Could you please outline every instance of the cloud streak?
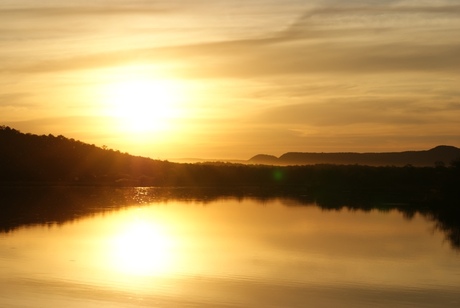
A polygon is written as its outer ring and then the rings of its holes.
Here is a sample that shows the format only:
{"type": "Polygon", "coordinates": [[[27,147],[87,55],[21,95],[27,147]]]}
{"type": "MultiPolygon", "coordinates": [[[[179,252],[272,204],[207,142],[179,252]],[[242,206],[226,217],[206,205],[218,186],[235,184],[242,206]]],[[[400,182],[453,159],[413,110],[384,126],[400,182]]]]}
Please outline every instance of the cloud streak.
{"type": "Polygon", "coordinates": [[[339,98],[311,103],[305,103],[279,106],[271,108],[262,113],[260,120],[264,122],[272,123],[297,124],[307,123],[313,126],[339,126],[370,123],[376,124],[393,125],[413,125],[435,123],[445,123],[460,124],[460,121],[449,115],[449,112],[458,112],[459,104],[443,103],[428,106],[417,97],[404,98],[360,97],[354,98],[339,98]]]}
{"type": "Polygon", "coordinates": [[[91,5],[67,4],[61,3],[58,5],[49,6],[45,5],[38,5],[34,3],[31,5],[7,7],[0,8],[0,16],[18,18],[26,16],[33,17],[62,17],[89,15],[96,15],[101,16],[117,14],[118,15],[145,14],[162,14],[177,11],[178,9],[177,5],[173,6],[170,4],[156,2],[147,4],[148,3],[125,2],[119,4],[113,3],[94,3],[91,5]]]}
{"type": "MultiPolygon", "coordinates": [[[[399,39],[392,35],[420,31],[409,27],[400,30],[390,23],[373,28],[367,28],[364,24],[360,27],[326,27],[311,19],[315,16],[350,15],[389,14],[421,14],[450,15],[460,14],[460,6],[430,7],[379,7],[320,8],[308,11],[286,29],[263,37],[181,45],[157,48],[132,48],[109,52],[98,52],[91,54],[80,53],[70,57],[58,59],[44,59],[33,64],[4,66],[2,70],[12,72],[44,72],[81,69],[88,69],[118,65],[134,62],[164,62],[185,63],[185,72],[191,77],[244,77],[280,74],[304,74],[321,72],[370,73],[413,71],[422,72],[439,71],[454,72],[460,68],[460,40],[450,39],[440,39],[434,42],[427,42],[421,32],[420,37],[399,39]],[[195,68],[189,63],[198,63],[195,68]]],[[[457,30],[454,24],[452,33],[457,30]]],[[[443,35],[448,37],[449,33],[443,35]]]]}

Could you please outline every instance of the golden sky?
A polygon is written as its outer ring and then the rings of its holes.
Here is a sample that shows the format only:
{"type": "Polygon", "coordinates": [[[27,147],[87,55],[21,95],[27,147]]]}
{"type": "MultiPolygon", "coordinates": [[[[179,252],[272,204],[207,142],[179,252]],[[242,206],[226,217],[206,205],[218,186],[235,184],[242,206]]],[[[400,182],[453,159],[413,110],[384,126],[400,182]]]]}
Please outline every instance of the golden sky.
{"type": "Polygon", "coordinates": [[[319,152],[354,151],[390,151],[426,149],[442,144],[460,146],[460,7],[458,0],[352,0],[348,1],[330,0],[234,0],[230,1],[200,0],[132,0],[78,0],[72,1],[0,0],[0,123],[30,133],[60,135],[134,154],[163,159],[193,157],[223,159],[247,159],[258,153],[280,155],[288,151],[319,152]]]}

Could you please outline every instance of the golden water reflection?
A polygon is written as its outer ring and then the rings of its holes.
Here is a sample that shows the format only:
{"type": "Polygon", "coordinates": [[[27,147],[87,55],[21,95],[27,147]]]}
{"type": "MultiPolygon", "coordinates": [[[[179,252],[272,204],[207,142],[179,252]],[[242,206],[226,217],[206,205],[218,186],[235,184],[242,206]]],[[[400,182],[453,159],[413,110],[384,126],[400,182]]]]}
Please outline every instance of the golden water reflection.
{"type": "MultiPolygon", "coordinates": [[[[249,277],[256,280],[277,281],[291,281],[303,283],[328,284],[332,282],[349,281],[371,285],[396,285],[417,284],[424,275],[423,271],[438,255],[426,253],[428,249],[440,252],[449,248],[439,233],[431,234],[424,219],[416,217],[409,224],[398,212],[382,213],[325,212],[315,207],[287,207],[278,201],[266,206],[250,202],[224,201],[207,206],[197,203],[172,202],[128,209],[108,214],[104,217],[84,221],[71,227],[82,226],[86,231],[93,230],[91,237],[95,244],[86,243],[87,249],[82,250],[84,255],[70,257],[93,268],[88,275],[119,284],[129,281],[131,287],[143,288],[146,278],[183,277],[249,277]]],[[[444,267],[434,269],[442,276],[444,267]]],[[[70,226],[63,226],[62,231],[71,231],[70,226]]],[[[56,249],[67,249],[56,243],[56,249]]],[[[76,235],[84,231],[75,229],[76,235]]]]}
{"type": "Polygon", "coordinates": [[[112,247],[109,251],[112,259],[114,269],[126,273],[140,275],[156,275],[168,272],[174,263],[172,249],[176,241],[163,230],[160,225],[152,223],[147,220],[137,220],[120,227],[120,231],[110,240],[112,247]]]}
{"type": "Polygon", "coordinates": [[[43,298],[42,305],[48,307],[62,307],[78,298],[80,306],[90,307],[92,303],[110,307],[162,306],[167,307],[217,307],[221,306],[250,307],[304,307],[305,302],[321,304],[329,300],[344,307],[366,307],[371,303],[364,300],[392,302],[399,301],[414,302],[413,308],[431,299],[453,302],[460,299],[452,289],[460,283],[460,265],[458,256],[443,239],[443,235],[432,231],[427,221],[417,214],[408,222],[397,212],[325,211],[315,206],[286,206],[283,200],[274,200],[265,204],[251,200],[240,201],[233,199],[204,204],[197,202],[174,201],[127,208],[86,218],[59,226],[23,228],[0,236],[0,304],[16,303],[18,298],[26,302],[22,307],[34,307],[34,296],[39,292],[43,298]]]}

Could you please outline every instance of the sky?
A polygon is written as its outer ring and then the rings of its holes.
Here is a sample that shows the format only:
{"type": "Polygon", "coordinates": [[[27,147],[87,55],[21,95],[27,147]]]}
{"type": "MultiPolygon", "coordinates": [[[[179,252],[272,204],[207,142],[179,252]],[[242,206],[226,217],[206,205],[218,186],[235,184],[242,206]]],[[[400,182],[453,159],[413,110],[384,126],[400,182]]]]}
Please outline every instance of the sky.
{"type": "Polygon", "coordinates": [[[260,153],[278,156],[286,152],[380,152],[428,149],[438,145],[460,146],[460,5],[458,0],[348,0],[282,0],[182,0],[76,0],[72,1],[0,0],[0,125],[7,125],[26,133],[62,135],[96,145],[157,159],[192,158],[219,159],[247,159],[260,153]]]}

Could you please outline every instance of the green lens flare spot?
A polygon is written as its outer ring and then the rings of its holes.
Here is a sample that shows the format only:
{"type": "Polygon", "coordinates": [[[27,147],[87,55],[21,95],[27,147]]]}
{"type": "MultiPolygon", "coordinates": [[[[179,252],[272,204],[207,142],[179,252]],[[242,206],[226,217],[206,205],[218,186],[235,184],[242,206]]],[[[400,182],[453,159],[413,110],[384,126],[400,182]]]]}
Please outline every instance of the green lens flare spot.
{"type": "Polygon", "coordinates": [[[282,171],[283,170],[275,170],[273,174],[273,177],[275,181],[281,181],[283,179],[284,175],[282,171]]]}

